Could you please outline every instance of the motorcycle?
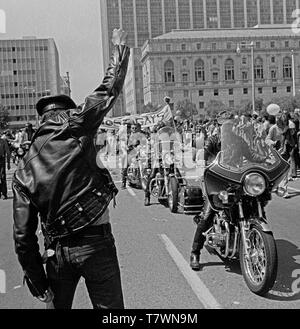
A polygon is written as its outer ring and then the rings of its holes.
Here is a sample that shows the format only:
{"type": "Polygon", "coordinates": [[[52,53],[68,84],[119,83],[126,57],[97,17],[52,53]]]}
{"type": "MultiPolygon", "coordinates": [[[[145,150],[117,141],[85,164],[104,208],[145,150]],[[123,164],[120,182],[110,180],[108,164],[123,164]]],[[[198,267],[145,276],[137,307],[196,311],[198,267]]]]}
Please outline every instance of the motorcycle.
{"type": "Polygon", "coordinates": [[[138,188],[143,188],[141,189],[146,190],[147,184],[151,170],[149,167],[148,162],[147,148],[143,147],[139,144],[138,146],[129,152],[130,160],[129,162],[130,164],[127,170],[127,179],[130,186],[138,188]]]}
{"type": "Polygon", "coordinates": [[[263,296],[272,288],[276,279],[278,259],[276,245],[273,234],[268,224],[265,208],[268,202],[272,199],[271,194],[277,187],[289,170],[289,165],[279,154],[276,150],[266,145],[263,139],[255,138],[250,141],[250,150],[263,157],[267,157],[265,161],[246,158],[241,148],[237,147],[234,141],[226,140],[226,134],[221,132],[221,149],[216,158],[204,171],[204,188],[211,206],[216,212],[213,222],[213,226],[205,232],[206,240],[205,244],[208,250],[217,254],[222,260],[239,260],[243,277],[248,287],[253,293],[263,296]],[[233,153],[237,156],[233,160],[233,153]]]}
{"type": "Polygon", "coordinates": [[[150,189],[152,196],[156,197],[160,203],[167,205],[172,213],[180,211],[187,214],[199,213],[203,206],[202,189],[197,186],[189,186],[187,179],[182,176],[177,165],[178,161],[176,155],[181,154],[180,147],[180,143],[176,136],[176,131],[170,127],[164,127],[159,130],[158,135],[159,136],[158,143],[159,164],[157,173],[155,178],[152,179],[150,183],[150,189]]]}
{"type": "Polygon", "coordinates": [[[30,147],[30,141],[28,141],[21,144],[15,149],[14,162],[17,166],[20,161],[25,155],[29,149],[30,147]]]}

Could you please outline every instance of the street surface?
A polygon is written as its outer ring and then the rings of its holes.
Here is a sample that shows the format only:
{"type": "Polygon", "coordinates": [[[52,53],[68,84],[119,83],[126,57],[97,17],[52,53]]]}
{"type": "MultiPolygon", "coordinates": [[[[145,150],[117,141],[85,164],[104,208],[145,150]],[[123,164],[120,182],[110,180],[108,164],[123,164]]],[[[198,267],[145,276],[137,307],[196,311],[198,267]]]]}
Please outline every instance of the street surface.
{"type": "MultiPolygon", "coordinates": [[[[279,266],[276,284],[271,292],[265,297],[260,297],[250,292],[243,280],[238,263],[234,263],[230,268],[226,265],[215,255],[210,255],[205,248],[202,253],[201,260],[204,264],[202,271],[196,272],[189,269],[189,259],[191,246],[194,233],[196,227],[191,216],[180,214],[173,214],[153,198],[149,207],[143,206],[144,196],[144,191],[130,188],[118,192],[116,209],[110,207],[111,222],[116,241],[121,272],[125,303],[126,308],[135,309],[200,309],[209,308],[242,309],[275,309],[284,308],[300,309],[300,286],[298,282],[298,292],[292,292],[292,285],[295,280],[300,277],[300,219],[299,212],[300,190],[300,179],[289,183],[289,190],[292,194],[291,198],[284,199],[274,195],[272,201],[267,207],[267,215],[276,240],[279,258],[279,266]]],[[[44,304],[31,297],[27,287],[22,285],[22,273],[15,254],[12,237],[12,190],[9,190],[10,200],[0,200],[0,275],[7,277],[4,285],[0,286],[0,309],[15,309],[44,308],[44,304]]],[[[92,308],[82,279],[78,286],[73,306],[76,309],[92,308]]],[[[120,188],[120,176],[118,170],[113,170],[112,175],[120,188]]],[[[13,169],[8,173],[8,184],[10,188],[11,180],[13,169]]]]}

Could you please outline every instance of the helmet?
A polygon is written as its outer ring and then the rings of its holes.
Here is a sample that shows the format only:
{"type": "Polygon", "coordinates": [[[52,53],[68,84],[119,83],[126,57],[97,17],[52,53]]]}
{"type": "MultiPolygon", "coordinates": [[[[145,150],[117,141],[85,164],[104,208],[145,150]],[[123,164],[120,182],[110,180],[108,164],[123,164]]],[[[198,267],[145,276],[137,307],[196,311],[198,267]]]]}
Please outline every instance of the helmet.
{"type": "Polygon", "coordinates": [[[234,116],[230,111],[225,110],[221,112],[217,115],[217,121],[219,125],[221,125],[225,122],[229,120],[231,120],[235,117],[234,116]]]}

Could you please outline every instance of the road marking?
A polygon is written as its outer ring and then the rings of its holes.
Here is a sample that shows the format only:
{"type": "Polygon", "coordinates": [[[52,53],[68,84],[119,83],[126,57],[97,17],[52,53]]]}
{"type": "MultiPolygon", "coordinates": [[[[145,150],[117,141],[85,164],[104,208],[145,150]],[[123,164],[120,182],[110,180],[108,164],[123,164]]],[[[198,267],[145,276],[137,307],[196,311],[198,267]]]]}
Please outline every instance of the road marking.
{"type": "Polygon", "coordinates": [[[160,237],[165,245],[166,248],[172,258],[183,275],[191,287],[193,291],[196,295],[205,308],[212,309],[221,309],[222,307],[216,300],[205,285],[200,278],[190,267],[182,255],[177,249],[169,238],[165,234],[161,234],[160,237]]]}
{"type": "Polygon", "coordinates": [[[288,185],[288,189],[289,189],[296,192],[300,192],[300,190],[298,189],[293,188],[289,186],[288,185]]]}
{"type": "Polygon", "coordinates": [[[18,285],[13,288],[14,289],[18,289],[22,287],[21,285],[18,285]]]}
{"type": "Polygon", "coordinates": [[[136,194],[131,187],[127,187],[127,190],[131,196],[136,197],[136,194]]]}

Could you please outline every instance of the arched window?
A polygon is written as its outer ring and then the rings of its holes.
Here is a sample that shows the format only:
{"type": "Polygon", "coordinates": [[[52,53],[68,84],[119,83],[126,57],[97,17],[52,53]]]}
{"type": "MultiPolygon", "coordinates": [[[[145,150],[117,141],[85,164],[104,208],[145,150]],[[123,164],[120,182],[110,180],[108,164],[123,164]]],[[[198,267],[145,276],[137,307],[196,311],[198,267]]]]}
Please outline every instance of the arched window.
{"type": "Polygon", "coordinates": [[[259,57],[255,59],[254,70],[254,76],[255,80],[262,80],[264,78],[263,71],[263,60],[259,57]]]}
{"type": "Polygon", "coordinates": [[[285,57],[283,60],[283,78],[287,79],[291,79],[292,77],[292,59],[289,57],[285,57]]]}
{"type": "Polygon", "coordinates": [[[198,59],[195,63],[195,81],[197,82],[201,82],[205,81],[205,77],[204,62],[200,59],[198,59]]]}
{"type": "Polygon", "coordinates": [[[231,59],[227,59],[225,62],[225,81],[230,81],[234,80],[234,61],[231,59]]]}
{"type": "Polygon", "coordinates": [[[173,83],[175,81],[174,72],[174,64],[171,60],[167,60],[164,65],[164,69],[165,81],[167,83],[173,83]]]}

